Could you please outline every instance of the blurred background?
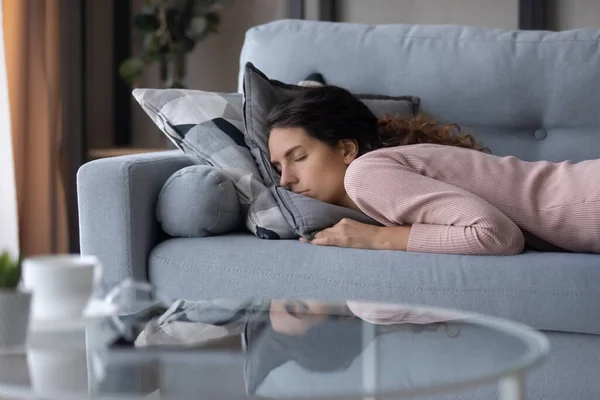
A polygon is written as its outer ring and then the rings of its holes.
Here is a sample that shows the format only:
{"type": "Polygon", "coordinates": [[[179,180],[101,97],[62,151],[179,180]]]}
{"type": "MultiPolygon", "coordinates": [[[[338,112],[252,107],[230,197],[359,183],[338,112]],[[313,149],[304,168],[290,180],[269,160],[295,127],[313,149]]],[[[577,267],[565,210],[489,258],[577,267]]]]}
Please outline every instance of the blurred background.
{"type": "MultiPolygon", "coordinates": [[[[270,0],[234,0],[222,8],[219,32],[199,42],[187,57],[185,84],[188,88],[210,91],[237,92],[237,76],[239,69],[239,55],[246,30],[253,26],[284,18],[320,19],[372,24],[387,23],[459,24],[514,29],[519,29],[520,2],[535,12],[531,7],[536,2],[529,0],[344,0],[331,1],[307,0],[302,1],[270,0]]],[[[85,0],[85,68],[86,118],[88,145],[92,151],[117,145],[131,145],[142,148],[161,146],[166,144],[157,128],[119,85],[117,66],[123,58],[142,51],[143,43],[139,34],[123,16],[134,15],[142,9],[146,0],[85,0]],[[129,111],[121,98],[114,97],[126,95],[130,101],[129,111]]],[[[542,0],[544,14],[537,29],[562,30],[581,27],[600,27],[600,0],[542,0]]],[[[158,65],[153,65],[145,71],[137,84],[141,87],[160,87],[158,65]]]]}
{"type": "Polygon", "coordinates": [[[8,215],[15,207],[0,205],[3,212],[3,243],[11,235],[18,237],[17,245],[23,255],[79,251],[75,173],[84,162],[106,157],[167,149],[170,145],[130,95],[132,87],[183,87],[208,91],[236,92],[240,52],[246,30],[253,26],[285,18],[363,23],[456,24],[512,29],[563,30],[586,27],[600,28],[600,0],[183,0],[2,0],[2,15],[6,60],[6,72],[0,70],[0,79],[7,79],[11,126],[3,129],[4,138],[11,141],[13,162],[6,155],[0,173],[15,177],[14,189],[18,214],[17,219],[8,215]]]}

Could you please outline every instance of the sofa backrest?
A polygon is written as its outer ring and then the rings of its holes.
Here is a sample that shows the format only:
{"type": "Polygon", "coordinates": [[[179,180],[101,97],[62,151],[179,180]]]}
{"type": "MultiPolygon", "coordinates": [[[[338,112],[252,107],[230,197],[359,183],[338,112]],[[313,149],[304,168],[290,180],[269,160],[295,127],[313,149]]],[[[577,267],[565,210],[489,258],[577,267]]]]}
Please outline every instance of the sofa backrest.
{"type": "Polygon", "coordinates": [[[560,32],[517,31],[457,26],[411,25],[371,25],[292,20],[281,20],[252,28],[247,32],[240,59],[240,67],[249,60],[270,77],[289,83],[298,82],[314,71],[322,73],[328,83],[344,87],[356,93],[372,93],[392,95],[413,95],[421,97],[421,111],[441,122],[458,123],[467,133],[472,133],[497,155],[515,155],[525,160],[576,161],[600,157],[600,30],[582,29],[560,32]]]}

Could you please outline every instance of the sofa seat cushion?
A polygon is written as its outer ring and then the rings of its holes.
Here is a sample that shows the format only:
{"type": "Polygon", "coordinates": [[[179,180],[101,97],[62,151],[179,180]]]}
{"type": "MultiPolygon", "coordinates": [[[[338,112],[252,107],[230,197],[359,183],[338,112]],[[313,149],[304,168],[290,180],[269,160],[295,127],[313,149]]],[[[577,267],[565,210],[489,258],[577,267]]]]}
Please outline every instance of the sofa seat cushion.
{"type": "Polygon", "coordinates": [[[161,243],[152,252],[149,259],[149,279],[162,292],[174,298],[196,299],[226,297],[292,297],[389,301],[439,306],[473,311],[507,318],[528,324],[538,329],[547,330],[600,334],[600,256],[588,254],[550,253],[531,252],[516,256],[467,256],[347,249],[332,247],[320,247],[292,240],[263,241],[250,234],[240,233],[206,238],[175,238],[161,243]]]}

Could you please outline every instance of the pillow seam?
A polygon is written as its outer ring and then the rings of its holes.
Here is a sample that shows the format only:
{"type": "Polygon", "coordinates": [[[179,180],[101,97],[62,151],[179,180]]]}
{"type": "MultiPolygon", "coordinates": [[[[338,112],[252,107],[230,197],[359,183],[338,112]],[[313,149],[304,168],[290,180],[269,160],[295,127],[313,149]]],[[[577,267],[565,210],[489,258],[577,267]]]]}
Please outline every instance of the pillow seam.
{"type": "MultiPolygon", "coordinates": [[[[223,188],[221,184],[216,177],[213,176],[212,178],[216,183],[218,187],[221,192],[221,201],[219,202],[219,206],[217,210],[217,215],[214,224],[209,228],[206,231],[210,234],[214,235],[215,234],[211,232],[215,227],[218,224],[224,202],[224,192],[223,188]]],[[[236,199],[237,201],[237,197],[236,195],[236,199]]]]}

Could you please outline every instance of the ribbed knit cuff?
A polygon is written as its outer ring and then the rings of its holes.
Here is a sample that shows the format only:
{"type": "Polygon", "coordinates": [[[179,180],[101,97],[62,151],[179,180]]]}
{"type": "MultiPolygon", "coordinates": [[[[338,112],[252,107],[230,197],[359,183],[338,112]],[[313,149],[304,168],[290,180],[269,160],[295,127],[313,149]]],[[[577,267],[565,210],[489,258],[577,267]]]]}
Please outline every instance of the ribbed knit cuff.
{"type": "Polygon", "coordinates": [[[412,252],[435,253],[443,253],[444,247],[440,240],[442,236],[442,230],[447,232],[448,226],[416,223],[412,225],[407,246],[407,251],[412,252]]]}

